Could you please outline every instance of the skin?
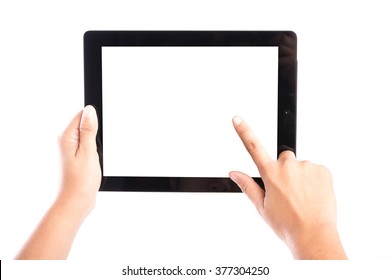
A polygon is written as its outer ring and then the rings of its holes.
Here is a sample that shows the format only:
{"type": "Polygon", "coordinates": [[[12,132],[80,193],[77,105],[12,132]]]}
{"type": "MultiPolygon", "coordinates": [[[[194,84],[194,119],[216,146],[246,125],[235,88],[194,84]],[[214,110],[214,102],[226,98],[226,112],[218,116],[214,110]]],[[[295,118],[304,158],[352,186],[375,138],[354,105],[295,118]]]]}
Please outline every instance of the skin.
{"type": "Polygon", "coordinates": [[[59,195],[19,254],[16,257],[16,259],[66,259],[68,255],[75,237],[79,228],[85,219],[95,206],[96,194],[100,185],[101,174],[95,139],[98,127],[95,109],[91,106],[87,106],[83,111],[78,113],[70,123],[62,135],[59,140],[62,158],[63,176],[59,195]]]}
{"type": "Polygon", "coordinates": [[[284,241],[296,259],[343,259],[347,258],[341,243],[337,229],[336,203],[331,174],[327,168],[307,161],[297,161],[292,151],[285,151],[280,154],[279,158],[276,162],[270,157],[245,121],[236,115],[233,119],[233,125],[238,134],[257,167],[265,185],[266,193],[248,175],[235,171],[229,174],[231,179],[235,182],[254,204],[258,212],[274,231],[279,238],[284,241]]]}
{"type": "MultiPolygon", "coordinates": [[[[247,175],[236,170],[229,173],[230,178],[237,184],[253,203],[260,214],[275,232],[277,236],[284,241],[296,259],[347,259],[337,231],[336,220],[336,203],[332,185],[332,179],[329,170],[322,166],[316,165],[306,161],[296,161],[294,153],[287,151],[281,153],[277,162],[271,159],[249,127],[240,117],[234,117],[233,125],[246,148],[256,164],[267,189],[266,193],[247,175]]],[[[96,112],[92,106],[86,106],[83,111],[78,113],[70,123],[60,138],[60,146],[62,158],[63,176],[59,195],[19,254],[15,259],[66,259],[78,230],[85,219],[95,206],[96,196],[101,180],[101,173],[95,140],[98,127],[96,112]]]]}

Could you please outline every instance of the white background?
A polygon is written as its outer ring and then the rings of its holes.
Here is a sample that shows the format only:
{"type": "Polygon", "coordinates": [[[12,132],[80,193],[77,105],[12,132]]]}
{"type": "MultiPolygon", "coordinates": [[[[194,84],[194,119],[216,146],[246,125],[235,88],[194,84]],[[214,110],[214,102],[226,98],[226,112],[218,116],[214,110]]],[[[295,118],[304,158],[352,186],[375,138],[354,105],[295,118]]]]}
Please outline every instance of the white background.
{"type": "Polygon", "coordinates": [[[245,150],[231,123],[232,116],[241,115],[250,123],[257,135],[264,135],[262,144],[276,157],[277,143],[278,56],[278,47],[113,47],[102,47],[103,119],[103,176],[211,177],[227,177],[230,170],[239,170],[253,177],[259,177],[257,168],[245,150]]]}
{"type": "MultiPolygon", "coordinates": [[[[159,29],[294,30],[298,36],[298,158],[311,160],[325,165],[332,170],[338,205],[338,219],[340,234],[350,259],[390,259],[389,199],[390,185],[388,178],[390,150],[387,146],[390,142],[388,103],[390,90],[389,77],[390,53],[388,6],[386,1],[327,1],[322,3],[311,1],[38,1],[2,1],[0,5],[0,120],[1,124],[0,153],[1,180],[0,207],[0,259],[8,259],[14,256],[53,200],[58,189],[60,174],[60,164],[57,145],[57,137],[70,120],[83,106],[83,32],[92,29],[159,29]]],[[[84,224],[73,247],[70,258],[76,260],[119,259],[126,265],[137,260],[140,264],[152,266],[157,263],[207,263],[214,266],[228,264],[252,264],[262,260],[289,260],[291,256],[284,246],[267,227],[244,196],[240,194],[183,194],[101,193],[95,210],[84,224]]]]}

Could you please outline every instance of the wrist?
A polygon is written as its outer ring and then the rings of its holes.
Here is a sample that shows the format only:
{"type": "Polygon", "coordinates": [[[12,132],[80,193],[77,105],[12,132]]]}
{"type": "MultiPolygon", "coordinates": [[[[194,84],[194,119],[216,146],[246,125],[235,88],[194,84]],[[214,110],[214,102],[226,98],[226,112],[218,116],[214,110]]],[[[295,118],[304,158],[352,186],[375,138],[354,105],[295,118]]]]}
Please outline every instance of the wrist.
{"type": "Polygon", "coordinates": [[[84,218],[89,215],[90,212],[94,209],[96,201],[96,195],[88,195],[81,193],[74,193],[70,192],[62,191],[57,198],[55,202],[55,206],[59,206],[62,208],[66,209],[67,212],[80,217],[84,218]]]}
{"type": "Polygon", "coordinates": [[[303,230],[299,235],[293,236],[289,236],[286,240],[286,244],[290,249],[295,259],[304,259],[308,260],[321,259],[323,260],[328,259],[348,259],[344,251],[337,229],[336,225],[322,225],[320,226],[314,227],[303,230]]]}

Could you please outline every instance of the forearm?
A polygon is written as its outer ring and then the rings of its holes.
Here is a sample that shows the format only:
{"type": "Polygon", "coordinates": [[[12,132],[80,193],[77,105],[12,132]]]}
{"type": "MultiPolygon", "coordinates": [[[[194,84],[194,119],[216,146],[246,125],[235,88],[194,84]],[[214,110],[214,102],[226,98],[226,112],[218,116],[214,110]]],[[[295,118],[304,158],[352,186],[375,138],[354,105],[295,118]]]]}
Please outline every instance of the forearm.
{"type": "Polygon", "coordinates": [[[46,214],[37,228],[15,259],[66,259],[68,255],[73,242],[79,228],[89,211],[83,204],[76,201],[67,199],[63,197],[59,197],[46,214]]]}

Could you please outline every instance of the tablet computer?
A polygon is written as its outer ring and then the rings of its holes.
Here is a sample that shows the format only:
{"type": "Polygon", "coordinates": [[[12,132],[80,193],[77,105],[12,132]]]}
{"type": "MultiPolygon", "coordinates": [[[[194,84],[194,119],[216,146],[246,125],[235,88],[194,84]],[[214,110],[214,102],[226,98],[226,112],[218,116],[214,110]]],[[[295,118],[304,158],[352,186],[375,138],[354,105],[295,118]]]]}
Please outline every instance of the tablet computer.
{"type": "Polygon", "coordinates": [[[285,148],[296,152],[296,117],[297,41],[295,33],[290,31],[87,31],[84,35],[85,105],[91,104],[97,109],[99,125],[97,140],[103,178],[100,191],[148,191],[239,192],[239,188],[228,178],[229,171],[236,170],[247,173],[262,184],[258,171],[234,130],[230,119],[239,114],[248,122],[267,150],[276,159],[285,148]]]}

